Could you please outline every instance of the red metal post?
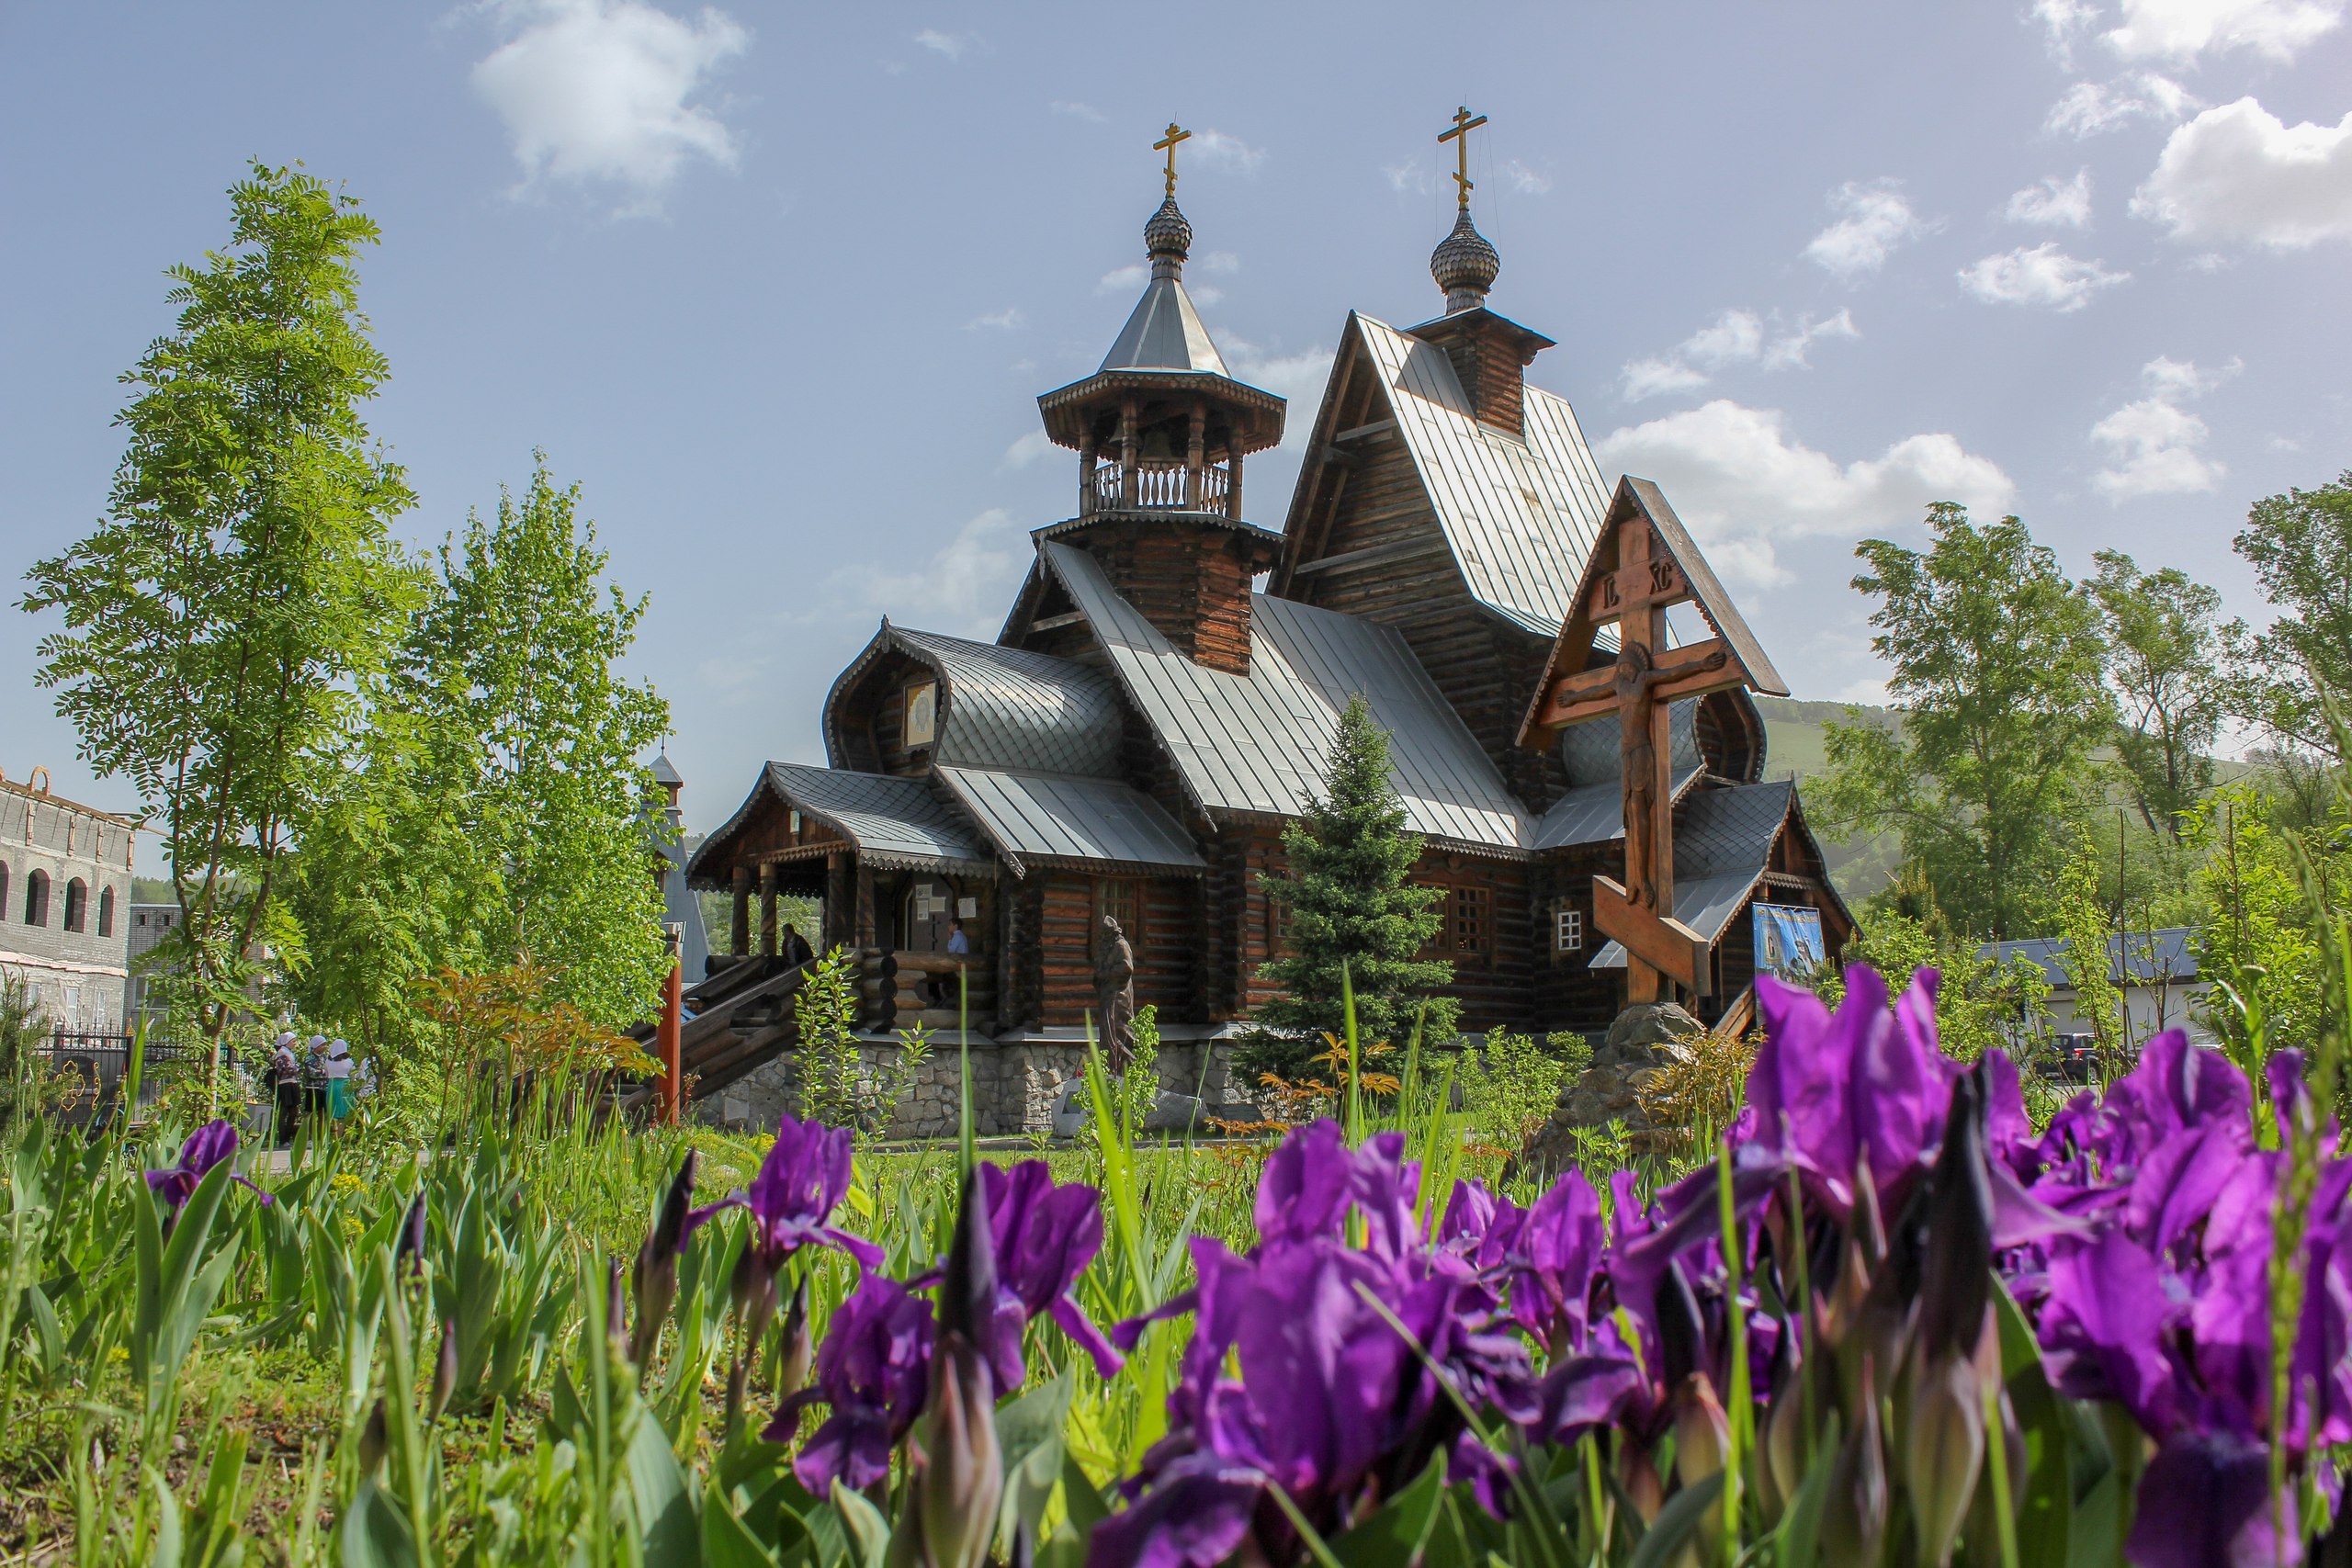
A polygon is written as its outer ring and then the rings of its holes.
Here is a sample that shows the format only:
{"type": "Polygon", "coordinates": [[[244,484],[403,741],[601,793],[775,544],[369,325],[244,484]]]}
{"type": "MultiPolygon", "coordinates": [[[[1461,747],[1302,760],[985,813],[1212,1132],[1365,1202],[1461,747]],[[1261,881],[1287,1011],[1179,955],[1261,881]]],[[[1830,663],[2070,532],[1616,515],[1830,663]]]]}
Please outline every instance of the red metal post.
{"type": "Polygon", "coordinates": [[[682,1045],[683,964],[675,951],[677,933],[673,927],[673,964],[664,982],[662,1011],[656,1036],[662,1075],[660,1100],[661,1120],[664,1125],[677,1125],[682,1111],[682,1045]]]}

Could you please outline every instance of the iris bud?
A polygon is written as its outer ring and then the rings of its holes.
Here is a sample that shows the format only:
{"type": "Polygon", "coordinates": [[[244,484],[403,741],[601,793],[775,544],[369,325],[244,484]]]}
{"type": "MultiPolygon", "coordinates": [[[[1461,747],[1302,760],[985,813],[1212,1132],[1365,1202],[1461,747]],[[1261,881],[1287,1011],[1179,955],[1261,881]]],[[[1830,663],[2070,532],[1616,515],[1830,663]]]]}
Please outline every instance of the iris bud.
{"type": "Polygon", "coordinates": [[[1852,1432],[1844,1441],[1831,1474],[1822,1518],[1820,1539],[1823,1561],[1855,1568],[1875,1568],[1882,1561],[1890,1502],[1871,1362],[1866,1358],[1861,1368],[1859,1417],[1852,1432]]]}
{"type": "Polygon", "coordinates": [[[662,1206],[637,1257],[632,1280],[638,1314],[630,1358],[641,1367],[649,1363],[676,1294],[676,1265],[694,1190],[699,1151],[689,1148],[669,1188],[662,1206]]]}
{"type": "Polygon", "coordinates": [[[979,1568],[989,1560],[1003,1491],[1002,1461],[993,1424],[995,1392],[983,1337],[996,1311],[997,1281],[992,1234],[976,1178],[967,1175],[956,1227],[939,1292],[939,1336],[931,1368],[931,1390],[919,1440],[909,1454],[910,1481],[895,1552],[923,1568],[979,1568]]]}
{"type": "Polygon", "coordinates": [[[429,1420],[437,1421],[448,1406],[455,1391],[458,1370],[458,1337],[454,1321],[444,1320],[432,1387],[429,1420]]]}

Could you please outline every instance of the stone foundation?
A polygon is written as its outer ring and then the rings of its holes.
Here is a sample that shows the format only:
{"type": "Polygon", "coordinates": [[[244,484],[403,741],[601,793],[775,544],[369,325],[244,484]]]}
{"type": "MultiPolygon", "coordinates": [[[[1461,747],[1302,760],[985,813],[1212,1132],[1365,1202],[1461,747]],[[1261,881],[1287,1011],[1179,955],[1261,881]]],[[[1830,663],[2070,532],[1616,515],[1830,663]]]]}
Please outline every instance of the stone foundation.
{"type": "MultiPolygon", "coordinates": [[[[974,1040],[970,1051],[977,1133],[986,1136],[1069,1134],[1069,1093],[1083,1080],[1086,1057],[1084,1040],[1033,1039],[974,1040]]],[[[1231,1089],[1231,1042],[1219,1040],[1162,1042],[1157,1060],[1163,1110],[1180,1125],[1192,1119],[1192,1107],[1169,1104],[1198,1095],[1207,1114],[1247,1120],[1258,1112],[1231,1089]]],[[[773,1131],[781,1114],[799,1114],[797,1087],[799,1052],[789,1050],[692,1106],[695,1120],[736,1133],[773,1131]]],[[[961,1054],[956,1044],[935,1040],[932,1055],[898,1106],[884,1135],[891,1137],[953,1137],[959,1128],[961,1054]]],[[[899,1050],[895,1038],[861,1039],[862,1077],[868,1084],[877,1081],[895,1065],[899,1050]]]]}

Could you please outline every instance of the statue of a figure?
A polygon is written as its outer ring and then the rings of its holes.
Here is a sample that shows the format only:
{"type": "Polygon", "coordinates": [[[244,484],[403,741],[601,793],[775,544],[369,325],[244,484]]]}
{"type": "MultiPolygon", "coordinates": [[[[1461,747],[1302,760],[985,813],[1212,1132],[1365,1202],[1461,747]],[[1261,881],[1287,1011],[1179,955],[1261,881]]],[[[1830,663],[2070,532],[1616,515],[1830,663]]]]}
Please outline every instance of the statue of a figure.
{"type": "Polygon", "coordinates": [[[1135,962],[1133,951],[1114,917],[1105,915],[1102,921],[1102,930],[1096,957],[1094,974],[1102,1043],[1108,1069],[1114,1076],[1125,1076],[1132,1051],[1132,1025],[1136,1011],[1134,989],[1135,962]]]}

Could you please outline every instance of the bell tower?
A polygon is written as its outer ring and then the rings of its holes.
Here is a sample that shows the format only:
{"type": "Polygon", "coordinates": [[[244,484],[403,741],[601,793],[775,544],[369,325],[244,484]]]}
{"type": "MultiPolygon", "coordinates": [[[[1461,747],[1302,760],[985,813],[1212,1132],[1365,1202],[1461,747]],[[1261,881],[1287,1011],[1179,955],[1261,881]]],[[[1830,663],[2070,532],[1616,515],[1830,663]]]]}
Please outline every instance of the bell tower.
{"type": "Polygon", "coordinates": [[[1524,368],[1554,341],[1489,310],[1484,302],[1501,268],[1498,250],[1474,227],[1469,197],[1475,184],[1467,174],[1468,130],[1486,124],[1485,115],[1472,117],[1466,107],[1458,108],[1451,130],[1438,139],[1455,142],[1458,215],[1452,231],[1435,247],[1430,263],[1432,276],[1444,295],[1444,314],[1408,331],[1445,353],[1470,403],[1472,415],[1482,423],[1515,436],[1524,437],[1524,368]]]}
{"type": "Polygon", "coordinates": [[[1285,400],[1233,378],[1184,288],[1181,275],[1194,236],[1174,198],[1176,146],[1191,134],[1172,124],[1155,149],[1167,152],[1164,201],[1144,227],[1150,277],[1131,315],[1095,374],[1038,398],[1048,438],[1080,455],[1076,515],[1035,536],[1084,549],[1098,559],[1114,587],[1182,651],[1201,665],[1241,674],[1250,669],[1251,583],[1281,555],[1282,536],[1243,520],[1243,458],[1280,442],[1285,400]]]}

